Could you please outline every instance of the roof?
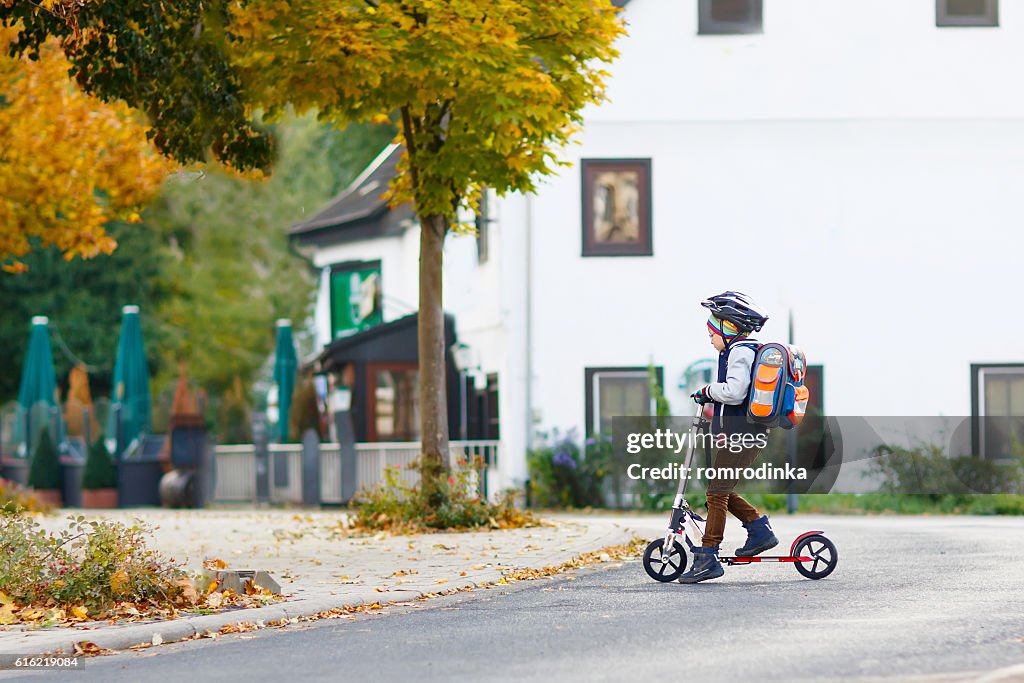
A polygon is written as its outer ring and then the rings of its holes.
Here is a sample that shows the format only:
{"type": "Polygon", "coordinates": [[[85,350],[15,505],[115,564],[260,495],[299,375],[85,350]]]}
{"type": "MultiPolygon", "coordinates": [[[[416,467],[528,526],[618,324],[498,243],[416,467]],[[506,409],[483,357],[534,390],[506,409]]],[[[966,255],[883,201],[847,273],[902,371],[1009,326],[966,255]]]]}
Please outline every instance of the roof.
{"type": "MultiPolygon", "coordinates": [[[[414,313],[390,322],[379,324],[362,331],[334,340],[324,347],[318,359],[322,368],[329,370],[356,361],[407,361],[416,362],[418,358],[417,329],[418,313],[414,313]]],[[[450,314],[444,314],[445,349],[449,348],[457,342],[454,317],[450,314]]]]}
{"type": "Polygon", "coordinates": [[[397,173],[396,168],[403,149],[401,145],[391,144],[382,151],[352,183],[309,220],[295,225],[290,230],[290,235],[298,237],[309,233],[342,227],[370,219],[386,213],[388,209],[387,202],[381,197],[388,190],[388,185],[397,173]]]}

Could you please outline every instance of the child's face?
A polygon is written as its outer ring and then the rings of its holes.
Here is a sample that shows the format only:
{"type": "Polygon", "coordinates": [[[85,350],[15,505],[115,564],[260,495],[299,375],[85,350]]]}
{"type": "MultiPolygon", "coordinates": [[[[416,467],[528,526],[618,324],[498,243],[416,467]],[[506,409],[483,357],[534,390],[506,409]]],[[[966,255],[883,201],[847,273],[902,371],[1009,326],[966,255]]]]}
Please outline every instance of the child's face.
{"type": "Polygon", "coordinates": [[[725,347],[725,343],[723,337],[710,329],[708,330],[712,345],[716,350],[720,352],[724,351],[725,347]]]}

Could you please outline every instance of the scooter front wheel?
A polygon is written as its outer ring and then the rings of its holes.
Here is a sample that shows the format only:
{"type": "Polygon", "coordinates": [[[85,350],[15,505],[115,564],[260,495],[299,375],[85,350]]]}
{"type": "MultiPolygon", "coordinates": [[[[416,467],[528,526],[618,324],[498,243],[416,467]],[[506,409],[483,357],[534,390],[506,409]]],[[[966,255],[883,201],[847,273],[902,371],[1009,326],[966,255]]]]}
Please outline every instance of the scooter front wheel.
{"type": "Polygon", "coordinates": [[[645,570],[650,577],[660,582],[671,582],[675,580],[685,571],[688,559],[684,546],[677,541],[673,540],[671,549],[667,552],[663,552],[664,538],[660,538],[651,542],[647,547],[643,556],[643,565],[645,570]]]}
{"type": "Polygon", "coordinates": [[[793,555],[799,557],[807,556],[812,560],[805,562],[794,562],[794,566],[799,573],[807,578],[816,580],[824,578],[833,572],[838,562],[838,553],[834,544],[827,538],[820,534],[814,534],[801,540],[794,549],[793,555]]]}

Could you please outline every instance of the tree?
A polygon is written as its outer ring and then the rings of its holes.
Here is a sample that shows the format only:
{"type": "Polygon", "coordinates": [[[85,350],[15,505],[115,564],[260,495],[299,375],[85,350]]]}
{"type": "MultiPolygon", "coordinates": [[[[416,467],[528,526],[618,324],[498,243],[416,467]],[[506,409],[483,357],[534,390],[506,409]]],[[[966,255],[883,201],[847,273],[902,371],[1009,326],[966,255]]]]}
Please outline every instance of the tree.
{"type": "Polygon", "coordinates": [[[98,434],[96,439],[89,445],[82,477],[82,488],[92,490],[116,487],[118,475],[117,466],[106,447],[104,438],[102,434],[98,434]]]}
{"type": "Polygon", "coordinates": [[[163,248],[159,235],[151,226],[115,222],[106,224],[104,231],[119,244],[115,251],[88,259],[65,260],[57,246],[41,247],[33,240],[34,248],[21,259],[28,269],[20,274],[0,272],[0,403],[14,398],[17,393],[29,323],[33,315],[48,315],[54,348],[54,363],[58,378],[65,378],[69,370],[79,362],[88,363],[95,395],[109,395],[121,321],[121,305],[137,304],[141,307],[147,350],[152,361],[159,357],[158,350],[164,346],[163,330],[151,326],[149,316],[168,294],[165,282],[163,248]]]}
{"type": "Polygon", "coordinates": [[[62,471],[56,447],[48,429],[44,428],[40,433],[40,437],[33,453],[28,476],[28,486],[38,490],[55,490],[61,488],[61,479],[62,471]]]}
{"type": "MultiPolygon", "coordinates": [[[[602,100],[606,75],[601,67],[618,55],[612,44],[624,31],[609,0],[319,0],[250,0],[229,4],[131,2],[124,0],[80,4],[71,0],[47,0],[50,11],[36,9],[33,3],[2,0],[10,7],[0,17],[18,17],[28,28],[17,48],[30,49],[52,32],[65,36],[65,49],[84,85],[143,109],[174,101],[168,93],[186,91],[205,103],[208,93],[198,86],[175,83],[162,87],[155,72],[133,67],[133,51],[123,55],[109,46],[123,40],[136,44],[148,43],[172,65],[188,60],[217,69],[229,64],[224,80],[233,95],[274,114],[290,103],[300,111],[317,108],[322,117],[337,122],[381,120],[398,111],[406,152],[391,191],[392,203],[413,202],[421,224],[419,328],[420,396],[424,493],[438,505],[444,499],[437,484],[448,445],[445,399],[441,265],[444,239],[458,224],[460,209],[471,208],[482,185],[499,192],[534,191],[534,177],[555,172],[558,152],[580,125],[584,107],[602,100]]],[[[202,151],[173,143],[192,141],[211,129],[207,122],[166,113],[160,105],[159,117],[150,112],[162,148],[180,158],[202,151]]],[[[216,121],[240,133],[237,139],[224,130],[211,147],[217,157],[236,164],[254,163],[260,156],[239,153],[253,142],[251,125],[216,121]]],[[[207,70],[199,73],[190,65],[185,74],[171,73],[172,80],[195,75],[195,83],[208,83],[207,70]]]]}
{"type": "Polygon", "coordinates": [[[156,383],[166,385],[175,379],[179,360],[187,360],[190,376],[215,396],[231,392],[238,377],[247,396],[256,375],[274,348],[274,320],[287,317],[302,325],[311,311],[314,282],[308,264],[289,251],[286,227],[301,220],[336,192],[340,181],[352,178],[395,135],[393,126],[373,126],[342,131],[317,122],[315,115],[300,117],[288,116],[273,127],[279,153],[272,176],[261,179],[245,178],[213,167],[204,173],[178,174],[167,181],[160,198],[143,214],[147,225],[162,236],[168,246],[164,265],[167,296],[160,301],[151,319],[165,337],[157,351],[164,372],[156,383]]]}
{"type": "Polygon", "coordinates": [[[108,102],[121,100],[147,115],[152,128],[149,135],[159,151],[183,164],[207,161],[211,155],[236,169],[269,167],[273,157],[272,138],[255,124],[237,76],[225,57],[223,23],[228,3],[223,0],[101,0],[0,0],[0,23],[19,28],[10,48],[12,53],[38,58],[51,38],[57,38],[70,64],[70,74],[82,89],[108,102]]]}
{"type": "Polygon", "coordinates": [[[66,259],[112,253],[116,242],[103,226],[114,219],[136,220],[136,211],[156,193],[171,164],[151,150],[144,127],[124,103],[106,104],[78,89],[67,79],[68,64],[53,40],[38,45],[38,60],[9,57],[7,48],[15,41],[16,30],[0,26],[0,151],[0,266],[9,271],[21,271],[27,267],[22,257],[35,245],[54,245],[66,259]]]}
{"type": "Polygon", "coordinates": [[[237,39],[228,49],[253,99],[272,109],[289,103],[300,109],[315,107],[332,120],[367,120],[401,112],[401,140],[406,150],[390,194],[394,203],[413,201],[421,225],[418,333],[421,423],[424,493],[440,504],[438,481],[448,446],[446,410],[442,297],[442,258],[444,238],[458,223],[459,211],[473,206],[481,186],[493,187],[500,195],[516,190],[532,192],[536,175],[551,174],[559,164],[556,155],[582,121],[583,107],[601,100],[605,75],[600,66],[617,56],[612,44],[623,30],[610,3],[578,0],[553,3],[546,0],[367,0],[360,2],[250,0],[235,7],[229,30],[237,39]]]}
{"type": "Polygon", "coordinates": [[[29,321],[33,315],[49,315],[53,337],[55,368],[60,379],[80,360],[88,364],[95,396],[109,396],[123,304],[140,304],[147,353],[157,388],[175,381],[179,358],[187,360],[193,377],[215,395],[230,389],[237,374],[247,392],[273,348],[273,321],[280,316],[302,321],[310,308],[311,279],[302,260],[290,253],[282,226],[301,220],[351,180],[395,134],[394,126],[354,125],[342,131],[308,116],[286,118],[274,126],[281,155],[270,179],[242,178],[216,169],[172,175],[158,197],[142,215],[143,224],[108,223],[104,230],[119,244],[112,254],[66,261],[57,247],[36,247],[21,258],[28,270],[17,274],[0,272],[0,404],[16,397],[29,321]]]}

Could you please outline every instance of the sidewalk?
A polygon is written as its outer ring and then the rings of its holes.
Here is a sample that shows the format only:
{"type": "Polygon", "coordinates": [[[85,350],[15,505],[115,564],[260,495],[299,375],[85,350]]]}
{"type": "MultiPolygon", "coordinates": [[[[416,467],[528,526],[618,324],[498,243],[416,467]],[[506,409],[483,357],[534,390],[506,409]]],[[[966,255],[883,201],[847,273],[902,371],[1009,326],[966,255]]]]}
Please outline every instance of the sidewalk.
{"type": "MultiPolygon", "coordinates": [[[[452,589],[465,589],[500,580],[509,571],[561,564],[585,552],[628,542],[634,534],[620,519],[596,517],[550,517],[553,526],[499,531],[349,538],[338,529],[345,512],[278,510],[143,510],[87,511],[89,515],[130,523],[137,517],[157,527],[147,545],[183,564],[189,571],[200,571],[203,559],[223,559],[231,569],[266,569],[279,582],[286,599],[272,605],[162,621],[142,621],[125,624],[89,623],[77,628],[63,627],[30,631],[10,627],[0,631],[0,654],[36,654],[55,651],[74,652],[74,643],[85,640],[104,648],[122,649],[156,640],[171,642],[241,622],[274,621],[314,615],[329,609],[372,603],[401,602],[452,589]]],[[[46,529],[63,526],[68,514],[86,514],[76,510],[40,520],[46,529]]]]}

